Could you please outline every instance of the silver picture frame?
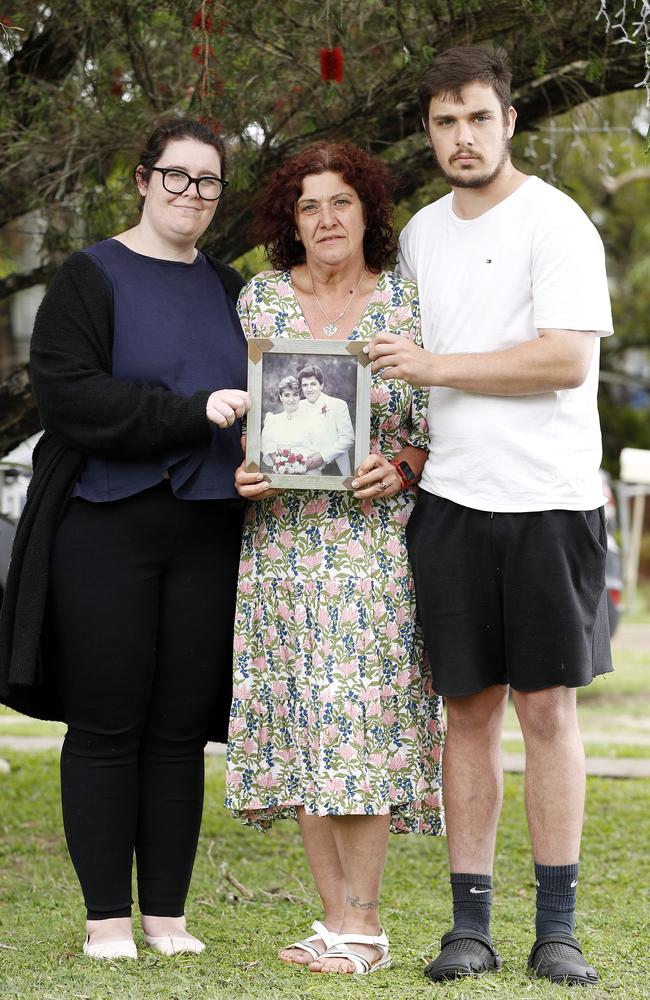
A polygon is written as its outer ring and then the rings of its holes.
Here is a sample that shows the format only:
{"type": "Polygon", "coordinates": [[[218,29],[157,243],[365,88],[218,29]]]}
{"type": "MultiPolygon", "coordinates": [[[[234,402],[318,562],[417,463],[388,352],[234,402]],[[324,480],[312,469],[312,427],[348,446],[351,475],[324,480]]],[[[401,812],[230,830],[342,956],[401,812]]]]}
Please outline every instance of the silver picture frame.
{"type": "MultiPolygon", "coordinates": [[[[271,486],[286,489],[350,490],[355,468],[368,456],[370,445],[371,368],[369,357],[362,351],[369,341],[334,341],[253,338],[248,343],[248,389],[252,402],[247,418],[246,449],[246,472],[262,472],[271,486]],[[328,472],[279,472],[269,467],[262,452],[262,435],[264,423],[269,413],[278,414],[281,410],[277,389],[278,381],[287,375],[297,376],[300,370],[310,365],[318,366],[325,377],[324,387],[339,405],[342,400],[346,402],[354,434],[354,440],[347,453],[349,462],[341,455],[326,468],[328,472]],[[350,466],[350,473],[334,474],[333,464],[341,467],[350,466]]],[[[310,418],[305,416],[305,427],[310,418]]]]}

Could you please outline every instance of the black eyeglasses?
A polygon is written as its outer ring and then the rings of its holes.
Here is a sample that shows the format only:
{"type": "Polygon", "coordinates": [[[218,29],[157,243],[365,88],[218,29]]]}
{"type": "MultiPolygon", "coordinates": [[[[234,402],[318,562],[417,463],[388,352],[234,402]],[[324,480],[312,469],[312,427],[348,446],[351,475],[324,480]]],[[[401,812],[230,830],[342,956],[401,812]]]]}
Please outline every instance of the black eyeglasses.
{"type": "Polygon", "coordinates": [[[228,183],[217,176],[207,175],[197,178],[191,176],[186,172],[177,168],[166,168],[152,167],[151,169],[160,172],[162,176],[162,182],[164,189],[170,193],[179,194],[185,192],[193,182],[196,185],[198,196],[205,200],[217,200],[228,183]]]}

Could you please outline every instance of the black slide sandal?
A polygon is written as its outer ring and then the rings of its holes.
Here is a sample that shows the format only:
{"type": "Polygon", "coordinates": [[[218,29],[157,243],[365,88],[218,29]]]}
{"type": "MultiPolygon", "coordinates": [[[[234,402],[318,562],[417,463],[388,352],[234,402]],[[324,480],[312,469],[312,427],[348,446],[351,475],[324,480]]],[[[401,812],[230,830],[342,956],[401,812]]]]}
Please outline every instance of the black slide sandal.
{"type": "Polygon", "coordinates": [[[424,975],[434,981],[450,980],[469,976],[476,976],[488,971],[500,971],[502,962],[489,937],[473,931],[452,931],[444,935],[441,940],[441,954],[425,968],[424,975]]]}
{"type": "Polygon", "coordinates": [[[583,956],[579,942],[570,935],[556,934],[549,934],[537,940],[532,948],[527,967],[539,978],[545,978],[554,983],[563,983],[577,985],[594,985],[598,979],[596,970],[587,963],[583,956]]]}

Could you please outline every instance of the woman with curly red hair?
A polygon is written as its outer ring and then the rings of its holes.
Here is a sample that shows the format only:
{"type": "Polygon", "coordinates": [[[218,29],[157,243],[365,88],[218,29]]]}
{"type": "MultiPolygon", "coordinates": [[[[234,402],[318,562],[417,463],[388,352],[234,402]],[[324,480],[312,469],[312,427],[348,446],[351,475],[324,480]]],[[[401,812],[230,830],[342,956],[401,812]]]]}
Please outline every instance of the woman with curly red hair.
{"type": "MultiPolygon", "coordinates": [[[[279,957],[317,972],[366,973],[389,966],[388,940],[379,919],[379,897],[389,831],[441,834],[440,761],[443,732],[439,702],[425,670],[404,533],[428,447],[427,391],[373,377],[370,454],[356,471],[352,492],[313,490],[280,492],[269,488],[262,475],[238,470],[236,480],[240,495],[251,499],[244,531],[235,635],[234,691],[227,758],[227,805],[246,822],[264,830],[283,817],[297,818],[324,912],[311,937],[284,948],[279,957]]],[[[323,143],[305,150],[277,171],[257,204],[253,230],[275,269],[255,276],[241,292],[238,309],[246,337],[346,340],[368,339],[380,329],[421,341],[416,285],[385,269],[393,253],[391,179],[385,166],[354,145],[323,143]]],[[[303,370],[300,380],[306,408],[318,381],[303,370]]],[[[315,469],[327,465],[327,451],[312,456],[315,469]]]]}

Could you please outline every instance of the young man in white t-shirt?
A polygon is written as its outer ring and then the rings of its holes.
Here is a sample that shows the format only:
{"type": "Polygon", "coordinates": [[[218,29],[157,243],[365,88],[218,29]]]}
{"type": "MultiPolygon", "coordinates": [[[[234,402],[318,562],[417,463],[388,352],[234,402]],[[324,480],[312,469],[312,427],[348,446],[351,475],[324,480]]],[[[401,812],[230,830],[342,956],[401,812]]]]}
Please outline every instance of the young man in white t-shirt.
{"type": "Polygon", "coordinates": [[[509,149],[517,115],[510,102],[510,74],[503,50],[457,47],[438,56],[422,77],[419,94],[425,128],[435,161],[451,185],[453,192],[417,213],[401,234],[400,271],[419,283],[424,349],[391,334],[378,334],[369,350],[374,370],[431,389],[429,417],[431,440],[418,503],[408,526],[408,544],[436,691],[448,698],[448,733],[443,768],[454,915],[454,929],[443,937],[440,954],[425,971],[432,980],[450,979],[501,968],[489,929],[494,848],[502,796],[501,727],[510,687],[526,745],[526,805],[537,880],[536,938],[528,963],[533,972],[552,981],[588,984],[598,980],[573,934],[585,784],[585,759],[576,715],[576,688],[611,670],[604,586],[606,535],[600,479],[601,440],[596,403],[600,336],[613,332],[602,245],[594,226],[570,197],[513,167],[509,149]]]}

